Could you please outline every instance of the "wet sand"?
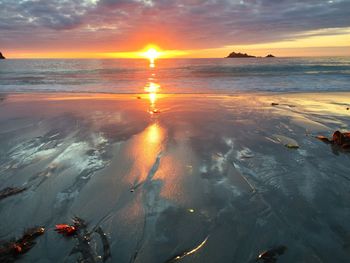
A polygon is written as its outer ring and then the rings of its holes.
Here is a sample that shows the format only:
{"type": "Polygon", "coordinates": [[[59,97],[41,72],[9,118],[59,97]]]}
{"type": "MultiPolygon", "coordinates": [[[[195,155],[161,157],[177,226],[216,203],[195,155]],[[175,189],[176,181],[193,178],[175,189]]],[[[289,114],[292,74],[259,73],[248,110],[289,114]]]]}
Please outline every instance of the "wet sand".
{"type": "MultiPolygon", "coordinates": [[[[184,255],[178,262],[254,262],[258,252],[281,245],[288,246],[286,252],[278,258],[278,262],[346,262],[350,255],[350,154],[337,151],[316,139],[316,134],[330,137],[335,130],[350,131],[350,93],[269,94],[205,95],[172,95],[152,94],[130,95],[88,94],[2,94],[0,103],[0,187],[28,187],[26,191],[0,201],[0,240],[7,240],[20,235],[26,228],[42,225],[47,228],[46,234],[38,239],[36,246],[19,261],[26,262],[74,262],[76,255],[69,256],[75,241],[63,238],[53,231],[55,224],[69,222],[74,215],[86,220],[91,227],[98,225],[106,232],[111,248],[112,262],[166,262],[179,255],[184,255]],[[297,149],[289,148],[285,145],[295,145],[297,149]]],[[[101,252],[96,241],[92,240],[92,247],[97,246],[97,255],[101,252]]]]}

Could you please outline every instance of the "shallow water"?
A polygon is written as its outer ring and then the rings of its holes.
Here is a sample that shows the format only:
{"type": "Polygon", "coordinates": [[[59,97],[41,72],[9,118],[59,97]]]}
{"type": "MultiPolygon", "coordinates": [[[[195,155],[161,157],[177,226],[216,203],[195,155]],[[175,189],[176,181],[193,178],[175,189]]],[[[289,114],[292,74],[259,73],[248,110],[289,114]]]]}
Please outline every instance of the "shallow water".
{"type": "MultiPolygon", "coordinates": [[[[349,130],[349,93],[329,94],[272,95],[246,94],[232,96],[141,95],[89,95],[59,94],[3,95],[0,105],[0,186],[27,186],[27,191],[0,201],[0,239],[7,240],[22,233],[23,229],[37,225],[44,225],[48,230],[32,250],[22,258],[22,262],[74,262],[76,256],[68,256],[75,243],[73,239],[65,239],[52,230],[57,223],[69,223],[74,214],[86,220],[92,229],[98,223],[106,233],[111,245],[112,262],[164,262],[187,251],[196,250],[178,262],[254,262],[260,251],[280,245],[289,247],[277,262],[347,262],[350,252],[350,204],[350,182],[349,154],[333,151],[329,146],[313,138],[319,134],[330,136],[335,129],[349,130]],[[300,149],[287,149],[286,143],[297,143],[300,149]],[[278,106],[271,106],[271,102],[278,102],[278,106]]],[[[92,245],[100,253],[98,243],[93,240],[92,245]]]]}
{"type": "MultiPolygon", "coordinates": [[[[157,60],[155,74],[162,93],[224,93],[251,92],[255,91],[274,92],[337,91],[349,91],[350,75],[350,58],[329,58],[275,58],[227,59],[163,59],[157,60]]],[[[102,60],[70,59],[64,60],[38,59],[30,60],[6,60],[0,61],[0,92],[30,92],[34,91],[65,92],[81,92],[138,93],[142,92],[147,80],[151,75],[148,62],[144,60],[121,59],[117,60],[109,59],[102,60]]]]}

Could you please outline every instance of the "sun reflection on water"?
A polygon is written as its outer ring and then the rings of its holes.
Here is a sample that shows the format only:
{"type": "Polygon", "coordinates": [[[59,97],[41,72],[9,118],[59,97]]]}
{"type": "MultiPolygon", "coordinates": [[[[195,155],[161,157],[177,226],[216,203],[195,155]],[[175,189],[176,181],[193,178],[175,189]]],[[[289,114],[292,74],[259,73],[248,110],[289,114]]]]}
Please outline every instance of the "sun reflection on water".
{"type": "Polygon", "coordinates": [[[149,98],[151,106],[151,107],[155,107],[155,104],[157,97],[156,93],[151,93],[149,94],[149,98]]]}
{"type": "Polygon", "coordinates": [[[151,144],[159,144],[161,141],[161,131],[159,126],[157,126],[159,125],[155,123],[148,127],[147,132],[147,136],[146,134],[147,141],[151,144]]]}
{"type": "Polygon", "coordinates": [[[158,97],[157,95],[160,89],[160,86],[156,81],[154,70],[152,69],[151,77],[148,78],[149,81],[148,82],[145,86],[144,88],[144,92],[148,93],[149,100],[150,104],[148,111],[151,115],[155,114],[160,113],[159,109],[157,109],[156,104],[157,99],[158,97]]]}
{"type": "MultiPolygon", "coordinates": [[[[154,82],[148,82],[150,83],[146,83],[148,84],[146,85],[144,90],[147,92],[151,93],[155,93],[159,90],[160,86],[160,85],[154,82]]],[[[153,80],[153,79],[154,78],[150,79],[153,80]]]]}
{"type": "Polygon", "coordinates": [[[147,50],[147,51],[142,54],[144,57],[148,58],[150,63],[149,66],[150,68],[154,68],[155,66],[155,59],[159,57],[160,56],[160,52],[159,51],[158,52],[156,48],[152,47],[147,50]]]}

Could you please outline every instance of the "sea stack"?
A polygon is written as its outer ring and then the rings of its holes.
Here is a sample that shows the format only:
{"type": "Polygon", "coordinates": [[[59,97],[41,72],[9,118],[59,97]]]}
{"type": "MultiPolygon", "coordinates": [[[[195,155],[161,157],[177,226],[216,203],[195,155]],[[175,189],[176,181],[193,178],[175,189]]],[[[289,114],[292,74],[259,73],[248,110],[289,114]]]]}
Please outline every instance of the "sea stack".
{"type": "Polygon", "coordinates": [[[275,58],[275,56],[271,54],[269,54],[265,57],[268,58],[275,58]]]}
{"type": "Polygon", "coordinates": [[[0,51],[0,59],[5,59],[5,58],[0,51]]]}
{"type": "Polygon", "coordinates": [[[230,53],[227,57],[228,58],[255,58],[255,56],[249,55],[245,53],[239,53],[234,52],[230,53]]]}

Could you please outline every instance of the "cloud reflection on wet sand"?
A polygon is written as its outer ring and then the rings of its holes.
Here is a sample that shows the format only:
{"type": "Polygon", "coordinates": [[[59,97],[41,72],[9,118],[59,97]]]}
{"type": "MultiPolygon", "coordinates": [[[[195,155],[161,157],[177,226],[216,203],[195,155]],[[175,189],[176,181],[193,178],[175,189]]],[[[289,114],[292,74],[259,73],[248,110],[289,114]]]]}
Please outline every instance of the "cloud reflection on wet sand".
{"type": "MultiPolygon", "coordinates": [[[[253,259],[261,250],[280,243],[289,247],[283,258],[288,262],[303,262],[318,258],[327,261],[344,261],[347,257],[348,234],[350,230],[344,220],[349,217],[346,202],[349,198],[348,154],[334,155],[328,146],[315,139],[313,135],[322,134],[327,135],[336,129],[349,129],[349,112],[344,107],[349,94],[269,95],[259,94],[241,94],[230,96],[157,95],[157,101],[150,100],[149,94],[134,95],[82,94],[10,94],[0,106],[0,140],[1,144],[0,183],[4,186],[19,185],[28,186],[29,190],[21,195],[4,200],[1,204],[0,217],[3,223],[0,227],[1,236],[5,239],[34,223],[52,226],[77,214],[93,224],[100,223],[109,236],[111,243],[112,257],[124,262],[162,262],[197,247],[209,235],[204,246],[189,256],[192,262],[246,262],[253,259]],[[276,137],[289,137],[299,143],[300,149],[287,149],[276,137]],[[156,114],[149,114],[153,104],[160,112],[156,114]],[[278,106],[271,106],[271,102],[279,102],[278,106]],[[329,249],[335,252],[330,256],[329,249]]],[[[69,252],[69,246],[51,234],[26,256],[29,261],[41,257],[63,259],[69,252]]]]}

